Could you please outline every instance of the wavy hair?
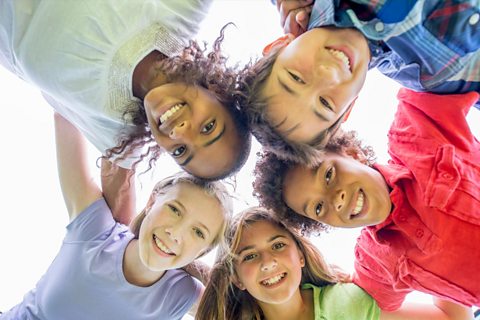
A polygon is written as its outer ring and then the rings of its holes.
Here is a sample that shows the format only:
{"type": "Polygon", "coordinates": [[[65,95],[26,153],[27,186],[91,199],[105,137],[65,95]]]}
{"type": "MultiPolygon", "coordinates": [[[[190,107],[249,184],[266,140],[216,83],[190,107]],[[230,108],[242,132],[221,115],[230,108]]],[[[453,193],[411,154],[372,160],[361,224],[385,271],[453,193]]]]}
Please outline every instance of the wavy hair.
{"type": "MultiPolygon", "coordinates": [[[[330,227],[322,223],[306,217],[297,213],[289,207],[288,207],[283,198],[284,177],[289,169],[298,165],[304,165],[302,161],[286,160],[271,152],[266,151],[258,154],[257,162],[254,171],[255,179],[253,183],[254,195],[262,206],[272,210],[278,217],[281,220],[295,228],[299,229],[305,234],[318,234],[329,229],[330,227]]],[[[362,141],[357,136],[356,131],[346,131],[340,130],[329,142],[325,147],[324,152],[333,152],[343,156],[354,154],[366,165],[372,166],[375,161],[375,155],[371,147],[362,145],[362,141]]],[[[318,153],[314,162],[307,166],[314,168],[322,159],[322,153],[318,153]]]]}
{"type": "Polygon", "coordinates": [[[319,251],[307,238],[302,237],[298,230],[289,227],[279,220],[277,216],[265,208],[254,207],[246,210],[236,216],[226,235],[226,250],[219,252],[211,273],[210,280],[205,290],[196,315],[196,320],[209,320],[213,319],[220,320],[261,320],[263,316],[261,309],[256,302],[255,298],[250,295],[247,290],[242,291],[233,284],[232,278],[235,274],[234,264],[236,257],[235,253],[241,240],[244,229],[256,222],[266,221],[288,232],[294,240],[299,250],[303,253],[305,260],[305,266],[302,270],[302,283],[306,282],[321,286],[334,283],[338,281],[342,273],[328,265],[319,251]]]}
{"type": "MultiPolygon", "coordinates": [[[[239,171],[248,158],[251,147],[251,137],[246,117],[239,107],[237,85],[237,79],[238,75],[237,66],[227,66],[227,58],[221,53],[221,45],[224,39],[224,33],[228,23],[220,30],[220,35],[214,42],[212,51],[207,53],[206,44],[203,44],[203,48],[195,41],[190,41],[190,45],[184,49],[182,53],[174,57],[166,57],[158,63],[158,71],[164,74],[168,83],[179,82],[202,87],[213,93],[219,101],[226,109],[232,118],[239,138],[238,154],[236,161],[230,169],[216,176],[203,179],[210,180],[219,180],[230,176],[239,171]]],[[[145,149],[133,164],[134,168],[147,157],[149,171],[164,150],[155,142],[150,130],[143,103],[138,103],[128,107],[123,115],[124,121],[134,125],[133,131],[123,132],[120,136],[118,145],[106,151],[105,159],[124,159],[136,150],[145,149]]]]}

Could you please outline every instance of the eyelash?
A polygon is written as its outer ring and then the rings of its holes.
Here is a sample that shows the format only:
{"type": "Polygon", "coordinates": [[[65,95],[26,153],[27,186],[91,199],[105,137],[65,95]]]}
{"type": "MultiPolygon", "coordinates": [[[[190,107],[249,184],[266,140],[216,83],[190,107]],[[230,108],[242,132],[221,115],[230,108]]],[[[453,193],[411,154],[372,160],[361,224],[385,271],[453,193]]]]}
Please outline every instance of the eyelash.
{"type": "Polygon", "coordinates": [[[200,229],[196,228],[194,228],[195,234],[199,237],[203,239],[205,239],[205,235],[204,234],[200,229]]]}
{"type": "Polygon", "coordinates": [[[201,131],[202,134],[208,134],[212,132],[215,129],[216,125],[216,120],[212,120],[203,127],[201,131]],[[206,131],[203,130],[206,129],[206,131]]]}
{"type": "Polygon", "coordinates": [[[324,98],[320,96],[319,99],[322,105],[326,108],[332,111],[333,111],[333,109],[329,102],[324,98]]]}
{"type": "MultiPolygon", "coordinates": [[[[331,183],[334,176],[335,171],[334,167],[330,167],[325,171],[325,175],[324,178],[327,185],[327,186],[331,183]]],[[[322,201],[315,206],[314,211],[315,215],[318,216],[322,213],[323,205],[323,201],[322,201]]]]}
{"type": "Polygon", "coordinates": [[[171,153],[171,154],[173,157],[178,158],[184,155],[185,154],[187,149],[185,145],[182,145],[182,146],[175,148],[171,153]],[[180,149],[183,148],[183,151],[180,153],[179,154],[175,154],[177,151],[178,150],[180,149]]]}
{"type": "Polygon", "coordinates": [[[168,206],[173,213],[178,216],[180,215],[180,210],[177,210],[179,209],[174,206],[175,205],[168,204],[168,206]]]}
{"type": "Polygon", "coordinates": [[[290,76],[294,81],[298,83],[305,84],[305,83],[300,77],[289,71],[288,72],[290,76]]]}

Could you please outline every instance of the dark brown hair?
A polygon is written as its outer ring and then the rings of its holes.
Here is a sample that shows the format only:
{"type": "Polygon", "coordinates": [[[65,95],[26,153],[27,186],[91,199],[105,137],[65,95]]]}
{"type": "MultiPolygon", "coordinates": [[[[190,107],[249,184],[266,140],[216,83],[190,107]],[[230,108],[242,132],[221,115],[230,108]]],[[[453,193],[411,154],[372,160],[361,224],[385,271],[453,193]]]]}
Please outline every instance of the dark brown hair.
{"type": "MultiPolygon", "coordinates": [[[[227,59],[221,52],[221,45],[224,39],[224,32],[227,25],[220,30],[220,35],[214,42],[212,51],[207,53],[205,42],[203,48],[195,41],[190,41],[190,45],[180,55],[164,59],[159,62],[159,69],[165,76],[168,82],[182,82],[188,85],[200,86],[214,93],[219,102],[224,106],[232,118],[239,138],[239,143],[238,147],[239,153],[232,168],[216,176],[207,178],[201,177],[207,180],[219,180],[238,172],[247,160],[251,147],[251,138],[246,117],[240,110],[238,105],[237,82],[238,73],[235,66],[231,67],[226,65],[227,59]]],[[[151,133],[143,104],[141,103],[130,106],[122,116],[135,126],[134,131],[125,132],[121,134],[118,146],[108,149],[105,157],[109,159],[115,158],[124,159],[135,150],[146,147],[139,160],[134,163],[134,168],[147,157],[149,165],[147,170],[151,169],[162,152],[161,147],[157,145],[151,133]]]]}
{"type": "MultiPolygon", "coordinates": [[[[308,218],[297,213],[287,206],[283,198],[284,177],[289,169],[298,165],[305,165],[301,161],[287,160],[271,152],[267,151],[259,154],[254,172],[255,180],[253,184],[254,194],[259,201],[260,205],[270,209],[283,221],[292,226],[301,230],[305,234],[317,234],[328,229],[328,226],[320,222],[308,218]]],[[[371,166],[375,161],[375,155],[371,146],[363,146],[355,131],[350,131],[346,132],[341,129],[329,142],[325,147],[324,151],[334,152],[343,156],[355,154],[365,164],[371,166]]],[[[323,153],[318,153],[314,163],[307,165],[314,168],[321,159],[323,153]]]]}

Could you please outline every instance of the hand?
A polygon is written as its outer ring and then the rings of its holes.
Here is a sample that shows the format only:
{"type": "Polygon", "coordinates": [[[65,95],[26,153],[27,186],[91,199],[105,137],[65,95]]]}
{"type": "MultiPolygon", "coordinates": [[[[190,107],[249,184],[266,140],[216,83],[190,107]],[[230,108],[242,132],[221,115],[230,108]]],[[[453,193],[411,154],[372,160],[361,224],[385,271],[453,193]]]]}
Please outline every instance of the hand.
{"type": "Polygon", "coordinates": [[[310,12],[311,14],[313,0],[277,0],[276,4],[278,10],[280,14],[280,23],[285,33],[292,33],[295,37],[301,34],[306,31],[308,25],[310,12]]]}

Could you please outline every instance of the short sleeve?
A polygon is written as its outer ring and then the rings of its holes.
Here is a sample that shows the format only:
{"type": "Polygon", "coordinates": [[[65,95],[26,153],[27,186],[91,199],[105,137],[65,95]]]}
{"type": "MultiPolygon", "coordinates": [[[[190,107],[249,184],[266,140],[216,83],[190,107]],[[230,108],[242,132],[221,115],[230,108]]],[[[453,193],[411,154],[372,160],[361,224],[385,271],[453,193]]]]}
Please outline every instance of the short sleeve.
{"type": "Polygon", "coordinates": [[[168,292],[168,297],[165,298],[170,301],[169,304],[173,307],[170,308],[170,319],[181,319],[186,314],[187,314],[192,307],[197,301],[199,299],[204,287],[201,282],[184,271],[184,270],[179,269],[177,270],[171,270],[167,272],[174,273],[171,279],[169,288],[165,288],[164,292],[168,292]]]}
{"type": "Polygon", "coordinates": [[[373,320],[378,320],[380,315],[380,310],[372,297],[358,286],[352,283],[339,283],[332,286],[324,287],[321,301],[320,310],[323,310],[323,316],[327,319],[331,319],[346,320],[350,319],[373,320]]]}
{"type": "Polygon", "coordinates": [[[118,225],[114,220],[112,216],[111,211],[106,203],[105,199],[102,198],[94,202],[83,211],[72,221],[67,226],[67,233],[63,242],[86,241],[93,240],[103,234],[107,231],[111,230],[118,225]]]}

